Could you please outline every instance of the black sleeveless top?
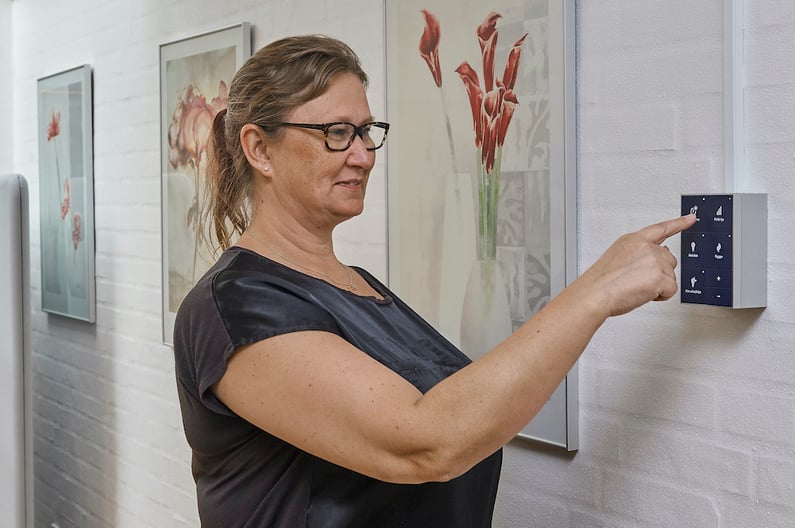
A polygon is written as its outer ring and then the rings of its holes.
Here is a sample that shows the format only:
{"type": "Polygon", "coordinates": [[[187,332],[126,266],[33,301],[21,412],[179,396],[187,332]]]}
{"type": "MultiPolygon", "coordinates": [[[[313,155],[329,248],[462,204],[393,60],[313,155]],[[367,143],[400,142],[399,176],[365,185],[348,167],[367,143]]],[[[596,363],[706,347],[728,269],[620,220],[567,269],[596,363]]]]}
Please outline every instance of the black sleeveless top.
{"type": "Polygon", "coordinates": [[[272,336],[297,331],[316,330],[336,333],[407,380],[424,393],[441,380],[467,365],[471,361],[369,273],[355,269],[384,299],[360,296],[299,272],[243,248],[229,248],[186,297],[177,314],[174,333],[174,347],[178,393],[186,436],[192,451],[192,470],[196,484],[200,518],[204,528],[292,528],[419,527],[490,528],[502,457],[499,450],[465,474],[448,482],[412,485],[386,483],[324,461],[273,436],[237,416],[214,395],[211,388],[225,372],[227,360],[237,348],[272,336]]]}

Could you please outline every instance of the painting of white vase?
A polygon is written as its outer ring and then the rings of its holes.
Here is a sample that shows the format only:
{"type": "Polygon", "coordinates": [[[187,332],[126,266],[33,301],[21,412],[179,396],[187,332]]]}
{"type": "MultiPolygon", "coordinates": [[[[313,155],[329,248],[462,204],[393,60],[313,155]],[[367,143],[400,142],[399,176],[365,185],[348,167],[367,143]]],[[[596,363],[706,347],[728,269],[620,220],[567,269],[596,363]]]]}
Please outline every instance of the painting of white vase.
{"type": "MultiPolygon", "coordinates": [[[[574,277],[575,265],[573,79],[573,49],[570,40],[574,3],[566,0],[495,1],[485,5],[473,0],[410,0],[387,4],[388,119],[392,122],[388,159],[389,285],[448,339],[474,360],[487,353],[537,312],[574,277]]],[[[576,450],[576,430],[571,428],[572,406],[576,411],[576,388],[566,384],[554,400],[563,402],[562,407],[541,410],[544,431],[536,432],[531,421],[525,436],[576,450]]]]}

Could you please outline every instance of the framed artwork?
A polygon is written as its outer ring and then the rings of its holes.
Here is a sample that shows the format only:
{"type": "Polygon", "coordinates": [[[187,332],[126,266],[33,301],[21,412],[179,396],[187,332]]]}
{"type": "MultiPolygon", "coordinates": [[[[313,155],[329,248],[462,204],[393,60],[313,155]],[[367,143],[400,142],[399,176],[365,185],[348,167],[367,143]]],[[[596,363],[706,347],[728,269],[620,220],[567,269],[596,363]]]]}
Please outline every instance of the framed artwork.
{"type": "Polygon", "coordinates": [[[92,70],[88,64],[39,79],[37,83],[39,171],[41,273],[42,311],[94,323],[96,318],[93,175],[92,83],[92,70]]]}
{"type": "Polygon", "coordinates": [[[163,341],[171,345],[174,321],[178,307],[187,293],[215,260],[213,248],[198,234],[207,232],[201,214],[204,203],[204,182],[207,158],[207,150],[214,116],[227,105],[227,90],[236,71],[251,54],[251,32],[249,23],[242,23],[234,26],[160,45],[160,98],[162,210],[162,229],[163,341]]]}
{"type": "MultiPolygon", "coordinates": [[[[388,276],[391,287],[473,360],[506,338],[576,277],[576,173],[574,0],[496,0],[486,3],[473,0],[403,0],[386,3],[388,117],[392,124],[388,149],[388,276]]],[[[519,435],[575,451],[578,447],[577,369],[576,365],[535,419],[519,435]]]]}

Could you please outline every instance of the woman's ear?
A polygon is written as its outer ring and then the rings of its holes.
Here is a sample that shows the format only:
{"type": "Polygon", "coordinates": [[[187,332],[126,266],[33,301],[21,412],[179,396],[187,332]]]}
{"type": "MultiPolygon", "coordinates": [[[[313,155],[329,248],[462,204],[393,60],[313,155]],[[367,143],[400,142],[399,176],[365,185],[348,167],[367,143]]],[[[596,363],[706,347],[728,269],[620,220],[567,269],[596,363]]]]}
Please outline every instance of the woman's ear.
{"type": "Polygon", "coordinates": [[[268,145],[267,138],[261,128],[253,124],[249,123],[242,127],[240,134],[241,147],[249,163],[255,171],[266,175],[270,173],[270,158],[268,152],[268,145]]]}

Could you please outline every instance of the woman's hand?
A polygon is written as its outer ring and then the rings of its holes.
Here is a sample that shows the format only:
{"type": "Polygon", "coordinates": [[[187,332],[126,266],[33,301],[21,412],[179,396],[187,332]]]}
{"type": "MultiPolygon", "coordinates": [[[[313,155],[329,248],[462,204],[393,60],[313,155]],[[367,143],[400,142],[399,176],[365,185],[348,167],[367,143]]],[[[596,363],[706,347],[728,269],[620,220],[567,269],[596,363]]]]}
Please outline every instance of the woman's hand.
{"type": "Polygon", "coordinates": [[[660,245],[668,238],[692,226],[696,220],[695,215],[688,215],[648,226],[636,232],[622,236],[577,280],[591,286],[599,303],[606,311],[605,316],[615,316],[624,314],[652,300],[666,300],[675,295],[678,289],[675,272],[677,261],[667,247],[660,245]]]}
{"type": "Polygon", "coordinates": [[[445,481],[462,474],[513,438],[542,408],[607,316],[623,314],[651,300],[664,300],[676,294],[675,259],[660,243],[695,223],[695,217],[687,216],[650,226],[619,238],[596,263],[499,346],[422,394],[404,379],[338,336],[323,332],[295,332],[270,338],[239,349],[229,360],[227,371],[213,389],[222,402],[246,420],[301,449],[336,464],[387,482],[411,483],[445,481]]]}

